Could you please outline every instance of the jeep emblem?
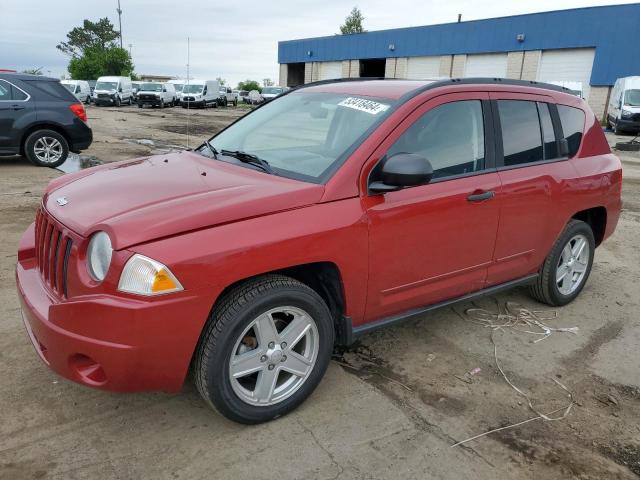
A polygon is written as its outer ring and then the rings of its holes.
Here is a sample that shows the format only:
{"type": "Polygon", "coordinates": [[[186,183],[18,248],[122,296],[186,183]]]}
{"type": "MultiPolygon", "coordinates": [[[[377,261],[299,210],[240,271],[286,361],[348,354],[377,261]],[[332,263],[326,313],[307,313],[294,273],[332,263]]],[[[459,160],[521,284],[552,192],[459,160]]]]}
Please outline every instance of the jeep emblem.
{"type": "Polygon", "coordinates": [[[68,202],[69,201],[65,198],[67,197],[60,197],[56,199],[56,201],[59,206],[63,206],[67,204],[68,202]]]}

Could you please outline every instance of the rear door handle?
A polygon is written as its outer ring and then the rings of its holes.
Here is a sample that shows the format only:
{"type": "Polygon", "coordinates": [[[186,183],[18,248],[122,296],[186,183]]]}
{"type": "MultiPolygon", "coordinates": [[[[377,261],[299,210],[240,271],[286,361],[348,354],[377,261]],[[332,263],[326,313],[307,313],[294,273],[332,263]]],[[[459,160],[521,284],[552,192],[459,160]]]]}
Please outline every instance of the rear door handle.
{"type": "Polygon", "coordinates": [[[14,105],[13,104],[11,108],[16,111],[19,110],[21,110],[25,108],[24,106],[14,105]]]}
{"type": "Polygon", "coordinates": [[[468,202],[480,202],[491,199],[495,196],[495,192],[493,191],[484,191],[486,192],[476,193],[472,194],[467,197],[468,202]]]}

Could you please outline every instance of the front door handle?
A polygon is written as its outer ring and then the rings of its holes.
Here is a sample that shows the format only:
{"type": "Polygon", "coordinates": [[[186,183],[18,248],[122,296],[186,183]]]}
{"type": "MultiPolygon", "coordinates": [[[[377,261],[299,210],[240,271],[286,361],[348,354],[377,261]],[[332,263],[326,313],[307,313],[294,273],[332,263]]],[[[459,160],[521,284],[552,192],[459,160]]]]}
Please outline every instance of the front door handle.
{"type": "Polygon", "coordinates": [[[476,193],[472,194],[467,197],[468,202],[480,202],[491,199],[495,196],[495,192],[493,191],[484,191],[486,192],[476,193]]]}

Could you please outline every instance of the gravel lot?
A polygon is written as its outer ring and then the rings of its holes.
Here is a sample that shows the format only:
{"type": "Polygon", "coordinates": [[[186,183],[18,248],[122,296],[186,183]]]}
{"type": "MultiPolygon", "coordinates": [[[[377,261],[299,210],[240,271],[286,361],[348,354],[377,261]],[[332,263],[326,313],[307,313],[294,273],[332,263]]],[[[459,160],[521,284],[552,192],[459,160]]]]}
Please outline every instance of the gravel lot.
{"type": "MultiPolygon", "coordinates": [[[[534,478],[633,479],[640,474],[640,154],[621,155],[625,169],[624,197],[625,205],[616,234],[599,249],[589,282],[577,301],[557,311],[558,318],[548,322],[551,326],[580,327],[577,334],[559,332],[534,345],[531,336],[507,331],[494,334],[499,358],[507,377],[532,397],[536,407],[545,413],[567,405],[567,395],[553,380],[558,380],[572,392],[577,402],[566,419],[553,422],[535,421],[486,436],[452,449],[454,443],[483,432],[535,417],[524,399],[508,386],[496,367],[489,330],[469,321],[464,312],[470,305],[442,310],[414,322],[369,335],[350,350],[338,352],[319,388],[304,405],[290,416],[252,428],[231,423],[206,407],[190,382],[178,396],[159,393],[121,395],[93,390],[61,379],[41,364],[23,328],[13,277],[19,236],[33,220],[36,207],[48,180],[62,174],[55,170],[35,168],[22,158],[0,159],[0,451],[0,478],[113,479],[145,478],[292,479],[534,478]]],[[[93,146],[73,165],[126,159],[187,144],[187,122],[191,147],[247,111],[240,108],[199,110],[88,107],[88,113],[95,137],[93,146]]],[[[519,289],[475,302],[491,312],[508,302],[517,302],[533,310],[546,310],[519,289]]]]}

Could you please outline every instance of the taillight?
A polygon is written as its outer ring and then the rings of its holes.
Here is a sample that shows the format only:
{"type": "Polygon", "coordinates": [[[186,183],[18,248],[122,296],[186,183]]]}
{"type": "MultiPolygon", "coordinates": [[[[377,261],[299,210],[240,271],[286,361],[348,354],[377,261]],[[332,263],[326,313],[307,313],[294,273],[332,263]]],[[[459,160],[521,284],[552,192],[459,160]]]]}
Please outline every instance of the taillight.
{"type": "Polygon", "coordinates": [[[77,103],[69,106],[70,110],[80,119],[84,122],[87,122],[87,117],[86,112],[84,107],[81,103],[77,103]]]}

